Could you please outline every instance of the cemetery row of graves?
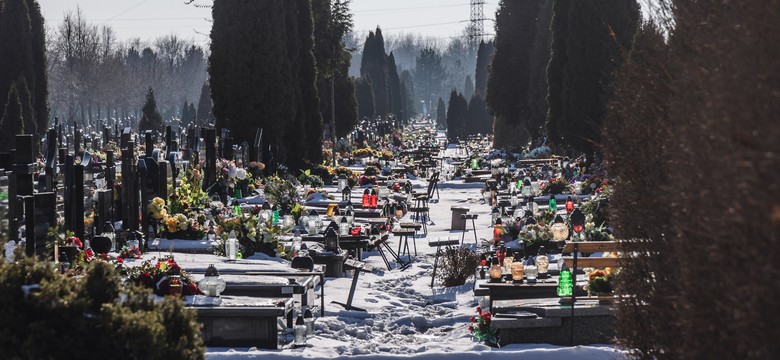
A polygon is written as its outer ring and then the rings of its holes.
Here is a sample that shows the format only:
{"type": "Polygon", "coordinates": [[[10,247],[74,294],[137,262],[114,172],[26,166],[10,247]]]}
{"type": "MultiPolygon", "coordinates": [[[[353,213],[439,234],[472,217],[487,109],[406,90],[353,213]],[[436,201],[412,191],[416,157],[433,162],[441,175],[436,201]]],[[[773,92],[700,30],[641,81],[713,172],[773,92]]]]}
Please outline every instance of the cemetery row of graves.
{"type": "Polygon", "coordinates": [[[141,356],[156,352],[201,357],[207,347],[253,347],[275,349],[305,347],[321,328],[315,325],[337,311],[362,312],[364,282],[392,274],[422,269],[432,288],[469,285],[477,315],[461,325],[475,341],[495,346],[516,343],[587,344],[609,342],[613,335],[613,283],[621,263],[617,243],[606,224],[605,210],[612,188],[599,166],[584,167],[584,160],[553,156],[545,147],[521,154],[492,150],[490,137],[473,136],[457,144],[448,144],[429,119],[419,118],[401,129],[361,127],[350,136],[350,143],[327,144],[328,164],[294,172],[274,162],[273,147],[263,145],[260,128],[253,143],[234,144],[230,133],[209,128],[167,128],[164,134],[109,128],[87,133],[77,125],[56,124],[39,143],[30,135],[17,135],[14,151],[0,155],[0,170],[5,246],[1,283],[11,298],[5,311],[18,313],[5,324],[10,329],[35,324],[59,335],[81,327],[107,329],[104,340],[64,339],[41,346],[26,345],[16,349],[20,357],[36,356],[94,341],[141,356]],[[349,279],[348,292],[329,293],[327,284],[343,278],[349,279]],[[467,199],[450,199],[446,193],[460,188],[467,199]],[[130,321],[135,314],[147,314],[147,323],[130,321]]]}

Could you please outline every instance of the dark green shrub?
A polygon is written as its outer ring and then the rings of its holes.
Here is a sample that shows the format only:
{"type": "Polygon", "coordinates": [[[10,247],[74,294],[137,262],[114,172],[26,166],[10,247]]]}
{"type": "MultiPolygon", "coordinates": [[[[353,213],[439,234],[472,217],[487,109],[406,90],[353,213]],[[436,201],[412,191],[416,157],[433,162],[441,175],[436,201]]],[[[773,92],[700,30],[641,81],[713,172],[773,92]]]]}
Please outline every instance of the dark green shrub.
{"type": "Polygon", "coordinates": [[[156,303],[149,295],[149,291],[132,285],[124,286],[113,265],[103,262],[90,263],[82,278],[68,277],[59,274],[51,264],[18,255],[16,263],[0,263],[0,353],[6,358],[49,359],[66,357],[77,359],[203,359],[205,352],[194,310],[185,308],[181,300],[170,296],[156,303]],[[25,295],[23,286],[38,284],[40,288],[25,295]]]}

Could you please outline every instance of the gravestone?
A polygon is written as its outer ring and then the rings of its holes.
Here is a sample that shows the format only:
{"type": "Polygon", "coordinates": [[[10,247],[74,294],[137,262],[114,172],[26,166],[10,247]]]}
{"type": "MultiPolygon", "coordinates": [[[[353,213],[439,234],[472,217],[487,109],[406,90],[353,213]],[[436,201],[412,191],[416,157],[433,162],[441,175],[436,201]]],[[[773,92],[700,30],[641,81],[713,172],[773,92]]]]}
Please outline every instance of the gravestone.
{"type": "Polygon", "coordinates": [[[126,231],[134,231],[138,230],[139,221],[138,218],[140,202],[139,192],[138,167],[138,161],[135,151],[135,142],[130,140],[130,128],[126,128],[123,133],[122,138],[122,142],[126,145],[121,148],[122,156],[122,190],[121,203],[122,228],[126,231]]]}
{"type": "Polygon", "coordinates": [[[96,207],[94,216],[95,234],[98,235],[102,233],[102,229],[107,220],[113,222],[113,189],[101,189],[96,191],[97,199],[96,207]]]}
{"type": "MultiPolygon", "coordinates": [[[[39,255],[45,253],[46,243],[55,240],[48,237],[48,229],[56,226],[56,193],[52,192],[42,192],[34,195],[34,222],[32,235],[33,237],[32,245],[34,246],[33,252],[39,255]]],[[[30,243],[30,234],[28,229],[28,243],[30,243]]]]}
{"type": "Polygon", "coordinates": [[[12,239],[18,239],[18,232],[23,212],[24,205],[18,197],[29,196],[33,196],[34,188],[33,176],[34,168],[33,136],[28,134],[24,134],[15,136],[15,149],[13,152],[14,165],[12,167],[12,174],[9,178],[9,234],[12,239]]]}
{"type": "Polygon", "coordinates": [[[196,166],[200,165],[201,161],[204,157],[202,155],[201,141],[199,136],[195,135],[193,139],[190,156],[190,163],[194,165],[191,166],[196,166]]]}
{"type": "Polygon", "coordinates": [[[106,188],[113,191],[116,177],[116,165],[114,157],[114,150],[106,150],[105,172],[106,188]]]}
{"type": "Polygon", "coordinates": [[[234,156],[233,151],[233,140],[229,130],[223,128],[221,134],[220,138],[221,152],[221,157],[228,160],[233,160],[234,156]]]}
{"type": "Polygon", "coordinates": [[[74,156],[68,155],[66,159],[64,170],[65,177],[64,202],[65,230],[72,230],[78,238],[84,239],[84,166],[80,164],[75,164],[74,156]]]}
{"type": "Polygon", "coordinates": [[[174,136],[170,125],[167,125],[165,131],[165,158],[167,158],[171,151],[171,146],[173,139],[174,141],[174,136]]]}
{"type": "Polygon", "coordinates": [[[147,130],[144,134],[145,156],[145,158],[149,158],[153,155],[154,145],[154,140],[153,133],[151,130],[147,130]]]}
{"type": "Polygon", "coordinates": [[[75,121],[74,120],[73,139],[74,155],[78,157],[79,156],[81,155],[82,132],[78,127],[75,121]]]}
{"type": "Polygon", "coordinates": [[[47,143],[45,163],[45,169],[44,190],[48,192],[55,191],[56,183],[57,159],[58,155],[57,147],[58,149],[57,133],[55,129],[50,129],[47,134],[47,143]]]}
{"type": "Polygon", "coordinates": [[[109,127],[104,127],[103,130],[103,146],[107,146],[112,139],[112,129],[109,127]]]}

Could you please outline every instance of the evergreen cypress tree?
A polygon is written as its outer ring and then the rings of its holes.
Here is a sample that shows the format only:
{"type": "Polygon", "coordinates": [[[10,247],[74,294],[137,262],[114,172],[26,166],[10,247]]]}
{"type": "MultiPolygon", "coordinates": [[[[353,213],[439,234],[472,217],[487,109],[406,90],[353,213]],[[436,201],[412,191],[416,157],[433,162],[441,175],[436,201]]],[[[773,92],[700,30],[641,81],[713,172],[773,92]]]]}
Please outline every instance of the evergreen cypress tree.
{"type": "Polygon", "coordinates": [[[26,0],[31,23],[32,39],[32,63],[34,78],[27,79],[27,83],[34,82],[34,84],[27,84],[32,96],[32,105],[36,122],[37,133],[42,137],[48,128],[49,120],[48,86],[47,69],[46,45],[44,20],[37,0],[26,0]]]}
{"type": "Polygon", "coordinates": [[[534,41],[536,29],[536,22],[539,12],[540,0],[502,0],[496,13],[496,25],[495,52],[490,67],[486,98],[487,104],[496,118],[496,122],[506,126],[522,129],[522,134],[514,134],[514,136],[496,136],[494,141],[496,147],[513,147],[521,145],[527,137],[532,136],[539,131],[534,131],[535,126],[529,123],[528,91],[530,74],[529,57],[534,41]]]}
{"type": "Polygon", "coordinates": [[[568,18],[569,14],[570,0],[553,0],[553,12],[551,26],[551,51],[550,60],[547,69],[547,74],[548,94],[547,98],[548,110],[546,122],[546,127],[549,140],[554,144],[562,144],[563,140],[560,130],[562,120],[563,108],[564,82],[564,67],[568,61],[567,49],[566,45],[568,33],[568,18]]]}
{"type": "Polygon", "coordinates": [[[385,117],[391,110],[391,99],[389,87],[387,57],[385,53],[384,41],[381,30],[378,26],[375,32],[370,32],[365,42],[362,56],[360,74],[370,79],[374,98],[374,113],[378,116],[385,117]]]}
{"type": "MultiPolygon", "coordinates": [[[[35,73],[33,67],[33,56],[32,47],[33,37],[29,12],[26,0],[17,0],[11,1],[5,0],[0,13],[0,94],[7,95],[12,85],[22,76],[27,81],[28,85],[34,85],[35,73]]],[[[4,102],[0,107],[0,113],[4,113],[4,102]]]]}
{"type": "Polygon", "coordinates": [[[390,91],[391,109],[392,113],[403,120],[400,116],[402,112],[402,100],[401,93],[400,82],[396,66],[395,58],[392,52],[387,58],[388,76],[389,89],[390,91]]]}
{"type": "Polygon", "coordinates": [[[37,122],[36,124],[35,113],[32,104],[32,96],[28,88],[27,83],[23,77],[20,77],[14,84],[17,92],[22,111],[22,116],[24,127],[24,133],[31,134],[36,134],[37,122]]]}
{"type": "Polygon", "coordinates": [[[360,119],[373,119],[375,115],[375,106],[373,94],[373,89],[370,78],[364,77],[355,78],[355,91],[358,107],[358,114],[360,119]]]}
{"type": "Polygon", "coordinates": [[[16,86],[12,84],[7,95],[7,101],[4,102],[3,106],[5,110],[2,117],[0,120],[0,151],[7,152],[14,148],[15,144],[15,135],[18,134],[24,133],[24,122],[22,116],[22,108],[16,86]]]}
{"type": "Polygon", "coordinates": [[[450,96],[446,117],[447,127],[447,136],[451,144],[452,143],[457,142],[458,139],[465,139],[467,131],[466,130],[468,105],[465,99],[462,95],[453,90],[450,96]]]}
{"type": "Polygon", "coordinates": [[[316,84],[316,70],[313,52],[313,24],[310,0],[285,1],[281,0],[256,1],[252,0],[216,0],[212,8],[213,25],[211,35],[212,42],[209,68],[211,95],[217,128],[229,128],[236,141],[252,141],[255,133],[245,129],[257,127],[263,128],[264,144],[277,148],[276,159],[295,169],[302,167],[306,160],[318,161],[321,154],[320,140],[322,128],[316,84]]]}
{"type": "Polygon", "coordinates": [[[198,126],[204,126],[211,122],[212,114],[212,101],[211,99],[209,82],[207,80],[202,86],[196,116],[198,126]]]}
{"type": "Polygon", "coordinates": [[[568,59],[563,69],[564,80],[563,105],[559,131],[565,143],[591,157],[601,140],[602,125],[606,112],[606,102],[610,92],[609,88],[615,69],[623,63],[637,29],[640,16],[638,4],[633,0],[613,0],[607,1],[583,0],[571,2],[568,20],[568,35],[565,42],[568,59]]]}
{"type": "Polygon", "coordinates": [[[468,135],[475,134],[486,134],[492,132],[492,118],[488,112],[484,101],[478,93],[475,93],[470,100],[468,104],[467,120],[468,122],[466,127],[468,135]]]}
{"type": "MultiPolygon", "coordinates": [[[[347,75],[341,74],[348,74],[348,67],[343,72],[339,72],[336,76],[334,86],[336,97],[336,135],[339,137],[344,137],[353,131],[358,123],[358,103],[356,95],[356,85],[355,80],[347,75]]],[[[371,95],[369,87],[368,95],[371,95]]]]}
{"type": "MultiPolygon", "coordinates": [[[[442,95],[442,85],[446,78],[446,72],[442,64],[442,59],[437,50],[431,47],[426,47],[421,50],[415,61],[415,81],[417,93],[427,106],[432,107],[434,100],[442,95]]],[[[434,109],[429,109],[430,113],[434,109]]]]}
{"type": "Polygon", "coordinates": [[[552,18],[552,5],[554,0],[546,0],[541,4],[536,29],[536,35],[531,53],[529,55],[529,62],[530,72],[528,93],[528,128],[531,133],[532,139],[541,139],[548,111],[547,104],[547,84],[546,69],[550,59],[550,29],[552,18]]]}
{"type": "Polygon", "coordinates": [[[437,103],[436,116],[437,122],[437,126],[439,126],[443,128],[446,127],[447,123],[447,113],[446,106],[442,98],[439,98],[437,103]]]}
{"type": "Polygon", "coordinates": [[[403,70],[399,76],[400,80],[405,86],[406,96],[405,101],[405,112],[408,119],[412,118],[416,113],[417,109],[417,105],[415,100],[419,100],[416,96],[414,81],[412,74],[409,70],[403,70]]]}
{"type": "Polygon", "coordinates": [[[358,112],[354,80],[348,76],[351,56],[343,41],[343,36],[352,28],[352,17],[348,7],[349,0],[312,0],[312,12],[314,20],[314,54],[317,66],[318,92],[320,99],[320,111],[324,125],[328,126],[331,122],[331,100],[335,101],[336,125],[337,136],[341,137],[351,133],[358,121],[358,112]],[[335,94],[331,94],[331,77],[333,77],[333,86],[335,94]]]}
{"type": "Polygon", "coordinates": [[[475,92],[477,92],[484,97],[487,92],[487,84],[489,73],[489,66],[492,60],[494,49],[493,42],[491,41],[487,43],[481,40],[478,50],[477,61],[475,73],[475,92]]]}
{"type": "Polygon", "coordinates": [[[185,99],[181,112],[181,126],[185,127],[189,124],[190,118],[189,109],[189,105],[187,101],[185,99]]]}
{"type": "Polygon", "coordinates": [[[464,95],[464,98],[470,99],[473,97],[474,93],[474,85],[473,83],[470,75],[467,75],[465,79],[463,97],[464,95]]]}
{"type": "Polygon", "coordinates": [[[142,116],[139,122],[139,132],[143,132],[147,130],[151,130],[159,133],[163,131],[163,121],[162,116],[159,111],[158,111],[154,94],[154,90],[150,87],[148,90],[146,97],[146,101],[142,109],[142,116]]]}
{"type": "Polygon", "coordinates": [[[188,114],[187,124],[190,125],[195,124],[197,112],[195,108],[194,103],[190,103],[189,105],[188,114]]]}

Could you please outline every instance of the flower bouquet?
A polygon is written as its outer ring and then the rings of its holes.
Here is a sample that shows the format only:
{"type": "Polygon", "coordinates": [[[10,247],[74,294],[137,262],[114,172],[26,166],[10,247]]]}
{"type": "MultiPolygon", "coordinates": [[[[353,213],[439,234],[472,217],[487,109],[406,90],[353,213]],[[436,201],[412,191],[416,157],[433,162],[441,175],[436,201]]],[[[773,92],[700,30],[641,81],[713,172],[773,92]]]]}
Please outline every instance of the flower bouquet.
{"type": "Polygon", "coordinates": [[[498,330],[491,327],[491,313],[482,311],[481,307],[477,307],[476,310],[479,315],[470,317],[471,323],[468,328],[471,333],[478,341],[483,342],[487,345],[494,346],[498,346],[498,330]]]}
{"type": "Polygon", "coordinates": [[[242,215],[231,218],[217,217],[215,219],[218,225],[219,244],[213,247],[214,255],[225,256],[225,243],[231,231],[237,236],[241,250],[242,256],[251,256],[256,252],[260,252],[273,257],[286,256],[283,244],[279,241],[279,237],[290,232],[293,228],[284,226],[280,223],[275,225],[271,220],[263,221],[256,215],[242,215]]]}
{"type": "Polygon", "coordinates": [[[150,289],[157,295],[163,296],[170,295],[176,296],[199,295],[203,294],[191,280],[188,275],[174,260],[172,255],[165,259],[159,259],[154,266],[149,260],[143,262],[140,266],[128,269],[128,277],[130,281],[150,289]]]}
{"type": "Polygon", "coordinates": [[[233,160],[219,159],[216,164],[217,176],[217,182],[223,190],[239,188],[243,189],[247,188],[250,183],[253,183],[251,174],[244,169],[237,166],[233,160]]]}
{"type": "Polygon", "coordinates": [[[374,156],[377,154],[370,148],[360,148],[358,149],[357,149],[352,152],[352,156],[356,158],[362,158],[374,156]]]}
{"type": "Polygon", "coordinates": [[[284,179],[276,175],[265,178],[263,188],[266,199],[269,203],[277,206],[282,214],[288,214],[299,215],[304,203],[300,198],[297,188],[298,182],[294,177],[284,179]]]}
{"type": "Polygon", "coordinates": [[[169,215],[165,201],[159,197],[155,197],[148,206],[149,215],[159,223],[158,232],[163,238],[174,239],[197,240],[204,238],[207,229],[195,218],[190,218],[184,214],[169,215]]]}
{"type": "Polygon", "coordinates": [[[610,268],[602,269],[588,269],[591,271],[586,271],[588,274],[588,283],[584,288],[589,294],[610,295],[613,291],[613,281],[618,272],[614,271],[610,268]]]}
{"type": "Polygon", "coordinates": [[[302,185],[308,185],[313,188],[322,187],[324,186],[324,182],[321,177],[312,173],[311,169],[304,170],[306,171],[301,170],[301,174],[298,179],[302,185]]]}
{"type": "Polygon", "coordinates": [[[520,231],[518,236],[523,242],[526,247],[539,243],[549,241],[553,239],[552,233],[547,225],[531,224],[524,226],[520,231]]]}
{"type": "Polygon", "coordinates": [[[564,193],[570,193],[571,191],[570,185],[568,181],[562,177],[557,177],[549,180],[547,183],[543,183],[540,187],[543,195],[556,195],[564,193]]]}

